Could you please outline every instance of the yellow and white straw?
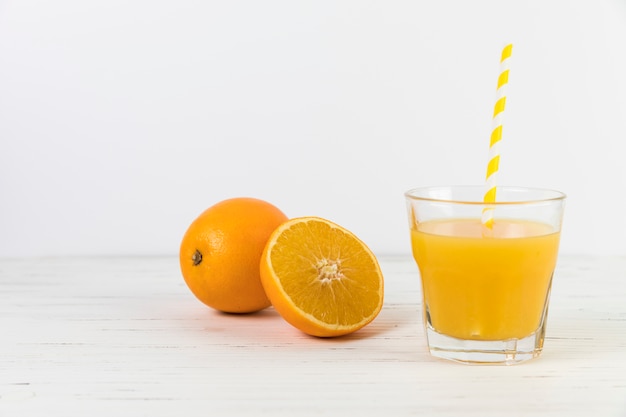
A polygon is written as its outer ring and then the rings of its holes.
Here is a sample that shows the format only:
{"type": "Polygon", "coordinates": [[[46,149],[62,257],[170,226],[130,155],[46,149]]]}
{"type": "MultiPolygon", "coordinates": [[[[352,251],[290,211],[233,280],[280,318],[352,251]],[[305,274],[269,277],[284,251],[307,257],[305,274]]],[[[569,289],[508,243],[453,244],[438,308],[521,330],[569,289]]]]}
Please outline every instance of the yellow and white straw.
{"type": "Polygon", "coordinates": [[[491,229],[493,225],[493,207],[488,206],[489,203],[495,203],[496,199],[496,191],[497,185],[496,181],[500,158],[499,145],[502,138],[502,120],[506,102],[506,88],[508,84],[509,74],[509,62],[512,51],[512,44],[509,44],[503,48],[500,61],[500,71],[497,84],[496,99],[492,122],[492,130],[490,142],[487,171],[486,176],[486,189],[483,200],[486,205],[482,213],[482,224],[491,229]]]}

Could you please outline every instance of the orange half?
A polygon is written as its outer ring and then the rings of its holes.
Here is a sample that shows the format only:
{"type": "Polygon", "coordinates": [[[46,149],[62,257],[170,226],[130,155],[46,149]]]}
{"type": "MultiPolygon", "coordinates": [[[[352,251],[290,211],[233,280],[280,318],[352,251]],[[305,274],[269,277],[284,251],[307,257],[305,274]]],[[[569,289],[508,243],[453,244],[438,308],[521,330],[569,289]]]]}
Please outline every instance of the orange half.
{"type": "Polygon", "coordinates": [[[344,335],[360,329],[370,323],[379,313],[383,305],[384,287],[383,275],[376,258],[369,248],[350,231],[325,219],[314,217],[302,217],[289,220],[276,229],[269,238],[261,258],[261,281],[266,294],[274,307],[287,322],[305,333],[320,337],[328,337],[344,335]]]}

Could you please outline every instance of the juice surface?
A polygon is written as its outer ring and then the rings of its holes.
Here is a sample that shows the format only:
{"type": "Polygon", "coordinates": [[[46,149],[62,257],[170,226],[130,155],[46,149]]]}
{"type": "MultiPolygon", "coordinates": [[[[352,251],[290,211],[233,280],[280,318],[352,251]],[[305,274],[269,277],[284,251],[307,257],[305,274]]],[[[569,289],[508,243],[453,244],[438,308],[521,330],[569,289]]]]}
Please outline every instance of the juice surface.
{"type": "Polygon", "coordinates": [[[411,232],[413,255],[420,269],[426,313],[433,328],[438,332],[461,339],[488,340],[500,340],[525,337],[536,331],[541,321],[557,257],[560,234],[547,224],[526,221],[500,220],[495,221],[492,229],[488,234],[479,219],[434,220],[420,223],[411,232]]]}

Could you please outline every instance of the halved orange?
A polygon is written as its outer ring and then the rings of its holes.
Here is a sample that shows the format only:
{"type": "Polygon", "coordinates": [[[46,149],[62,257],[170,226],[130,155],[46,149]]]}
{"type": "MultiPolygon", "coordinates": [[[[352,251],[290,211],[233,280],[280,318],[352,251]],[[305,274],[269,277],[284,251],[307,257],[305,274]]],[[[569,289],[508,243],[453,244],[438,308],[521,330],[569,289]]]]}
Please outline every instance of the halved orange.
{"type": "Polygon", "coordinates": [[[373,321],[382,308],[384,293],[384,279],[376,257],[368,247],[350,231],[328,220],[316,217],[302,217],[289,220],[277,228],[269,238],[262,255],[260,268],[263,287],[273,306],[286,321],[307,334],[320,337],[330,337],[348,334],[360,329],[373,321]]]}

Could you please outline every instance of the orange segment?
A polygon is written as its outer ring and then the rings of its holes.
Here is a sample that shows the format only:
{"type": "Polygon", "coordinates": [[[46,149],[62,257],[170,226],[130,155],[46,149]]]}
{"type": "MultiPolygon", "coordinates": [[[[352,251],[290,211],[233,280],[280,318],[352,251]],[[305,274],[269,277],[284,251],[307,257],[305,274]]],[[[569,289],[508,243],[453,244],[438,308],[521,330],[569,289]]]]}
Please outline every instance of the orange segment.
{"type": "Polygon", "coordinates": [[[383,276],[375,256],[366,245],[348,230],[327,220],[314,217],[304,217],[289,220],[277,228],[270,237],[265,247],[261,260],[261,281],[267,295],[275,309],[293,326],[308,334],[323,337],[339,336],[356,331],[371,322],[379,313],[383,304],[383,276]]]}

